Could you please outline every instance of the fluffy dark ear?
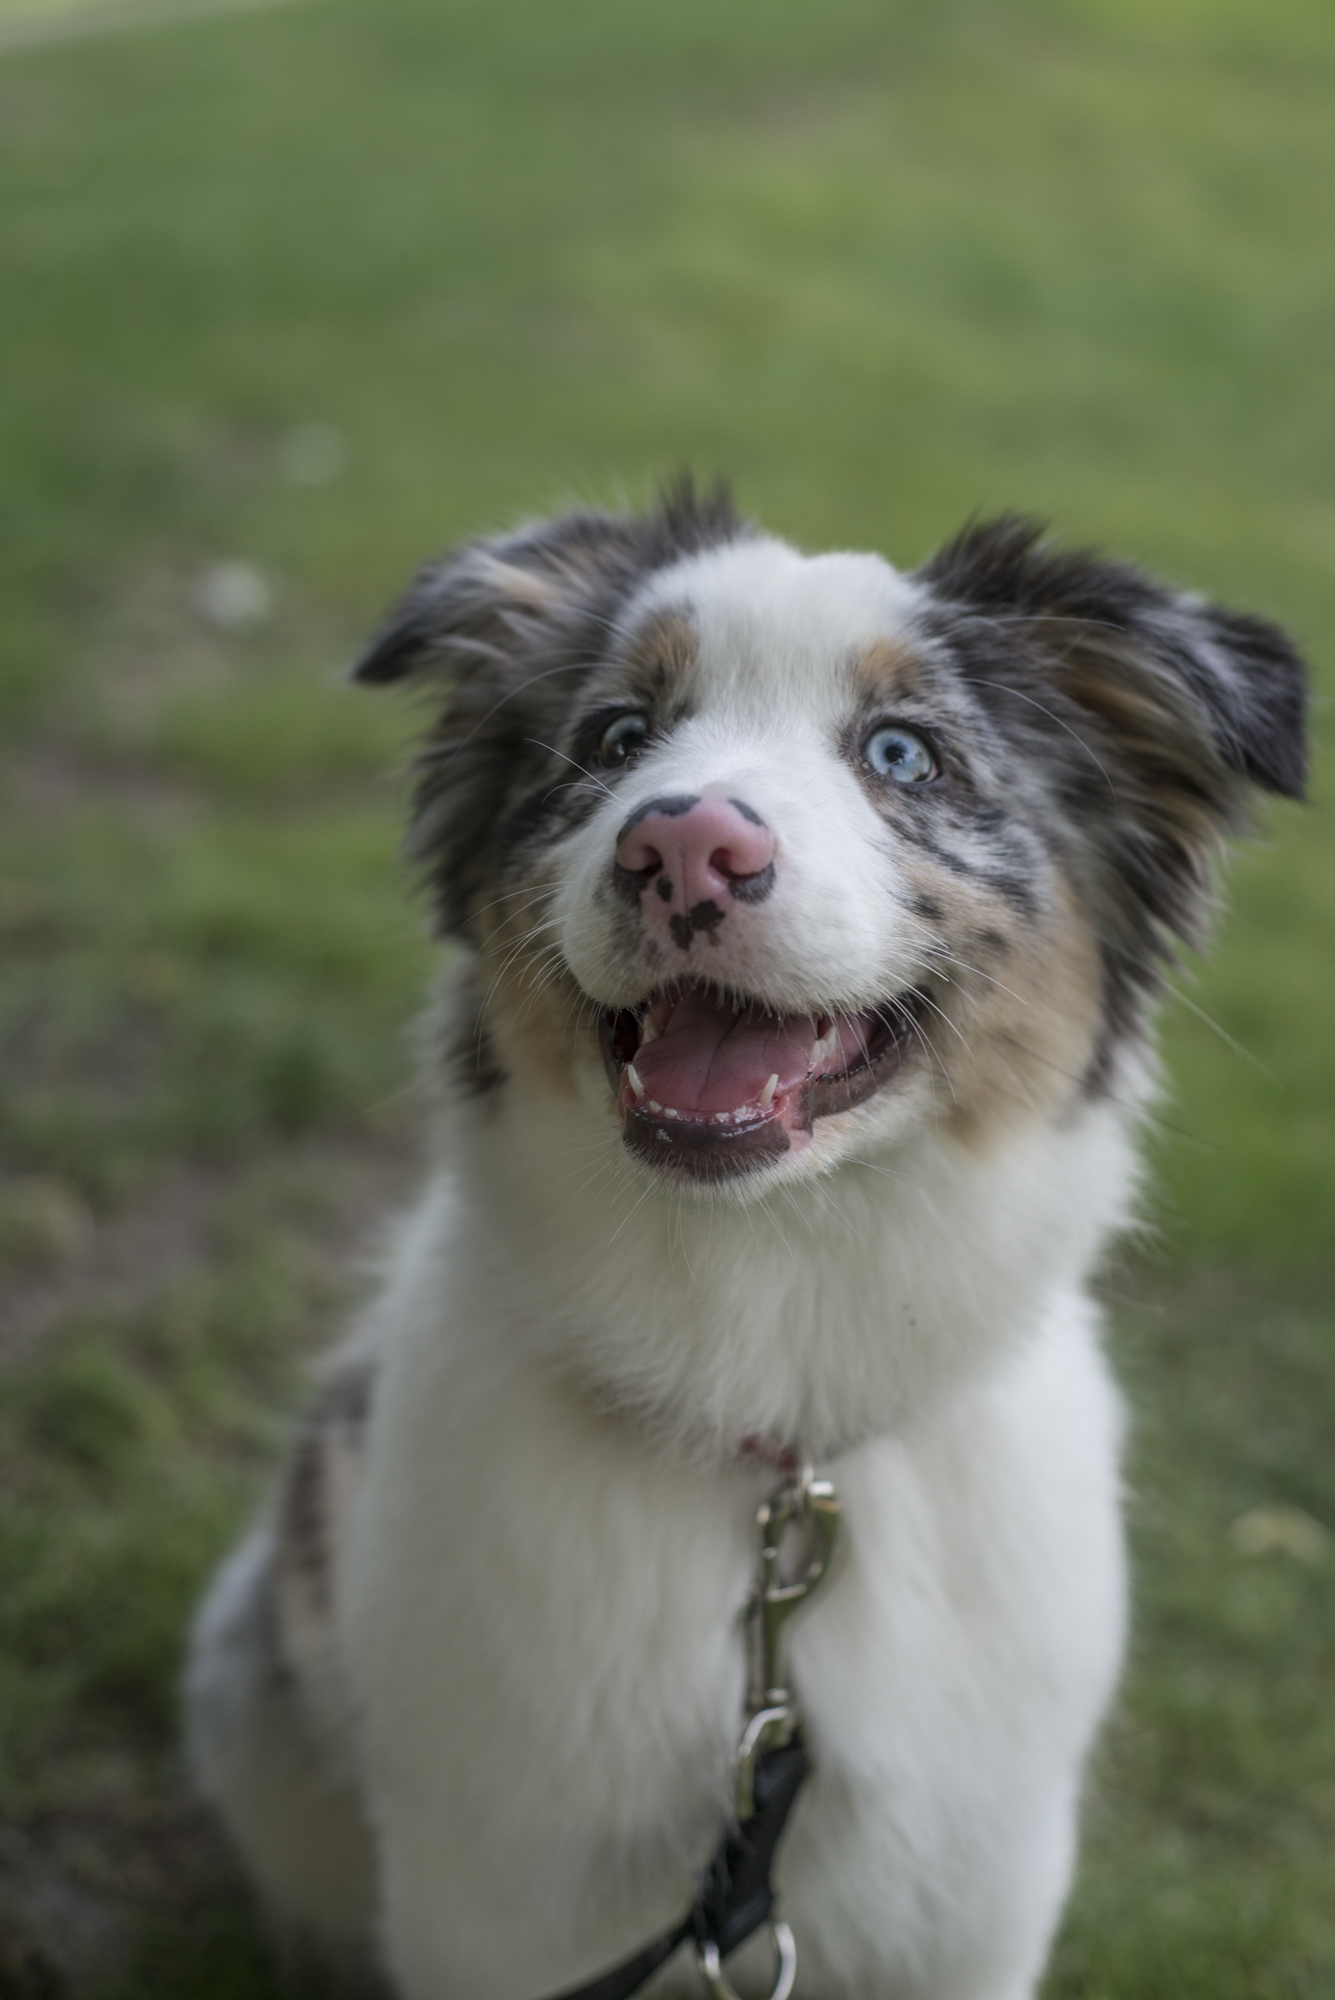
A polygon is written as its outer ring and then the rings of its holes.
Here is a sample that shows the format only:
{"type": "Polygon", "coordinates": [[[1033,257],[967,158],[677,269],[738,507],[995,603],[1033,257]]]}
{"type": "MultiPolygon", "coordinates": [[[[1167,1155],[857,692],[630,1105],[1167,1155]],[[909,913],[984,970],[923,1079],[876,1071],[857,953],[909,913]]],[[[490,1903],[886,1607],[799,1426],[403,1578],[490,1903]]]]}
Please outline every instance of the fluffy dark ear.
{"type": "Polygon", "coordinates": [[[687,474],[663,490],[656,506],[645,515],[574,512],[500,537],[465,544],[426,565],[353,665],[353,679],[382,684],[433,670],[466,672],[481,665],[498,665],[552,628],[570,630],[624,598],[639,579],[654,569],[745,532],[723,482],[701,495],[687,474]]]}
{"type": "MultiPolygon", "coordinates": [[[[993,615],[1024,621],[1055,621],[1069,629],[1048,636],[1048,650],[1066,653],[1074,643],[1092,658],[1104,657],[1107,678],[1121,691],[1138,678],[1145,698],[1163,700],[1166,718],[1202,734],[1224,768],[1269,790],[1297,799],[1304,789],[1307,679],[1302,661],[1283,631],[1265,620],[1229,611],[1166,588],[1132,566],[1111,562],[1088,550],[1063,550],[1046,541],[1044,525],[1017,515],[968,526],[918,572],[940,595],[993,615]]],[[[1100,707],[1098,675],[1085,686],[1092,707],[1100,707]]]]}
{"type": "Polygon", "coordinates": [[[1037,793],[1057,808],[1057,822],[1100,921],[1114,1025],[1133,1026],[1140,997],[1155,987],[1174,938],[1197,942],[1222,839],[1245,825],[1248,793],[1256,786],[1291,798],[1303,795],[1307,677],[1298,653],[1278,627],[1169,589],[1142,572],[1086,551],[1054,548],[1035,521],[1008,516],[966,528],[917,572],[936,603],[929,620],[949,643],[1000,732],[1023,753],[1015,768],[1037,778],[1037,793]]]}
{"type": "Polygon", "coordinates": [[[441,688],[443,705],[419,762],[408,851],[426,867],[435,889],[441,930],[463,934],[486,872],[494,829],[510,801],[523,793],[587,673],[604,657],[618,612],[650,571],[746,532],[723,486],[702,495],[683,477],[645,515],[575,512],[490,540],[468,543],[425,566],[356,662],[352,675],[366,684],[411,681],[441,688]]]}

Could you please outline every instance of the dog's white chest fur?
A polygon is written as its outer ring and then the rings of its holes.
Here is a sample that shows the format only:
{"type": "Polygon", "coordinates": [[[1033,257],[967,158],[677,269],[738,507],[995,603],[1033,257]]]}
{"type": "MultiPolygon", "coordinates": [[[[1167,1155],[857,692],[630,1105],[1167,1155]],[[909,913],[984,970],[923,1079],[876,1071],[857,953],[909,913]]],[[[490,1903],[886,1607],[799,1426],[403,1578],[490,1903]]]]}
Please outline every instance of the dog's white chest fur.
{"type": "MultiPolygon", "coordinates": [[[[187,1682],[194,1767],[275,1914],[325,1949],[374,1961],[405,2000],[532,2000],[590,1979],[679,1917],[725,1821],[744,1696],[743,1625],[766,1454],[809,1453],[837,1482],[846,1521],[834,1573],[791,1632],[791,1674],[815,1768],[778,1858],[803,2000],[1032,2000],[1072,1871],[1082,1768],[1116,1676],[1124,1630],[1117,1411],[1085,1285],[1107,1235],[1127,1221],[1135,1174],[1129,1130],[1147,1089],[1149,1008],[1172,937],[1196,934],[1216,849],[1250,783],[1293,794],[1301,787],[1303,674],[1282,634],[1084,554],[1056,555],[1014,520],[969,530],[909,579],[874,557],[805,558],[687,492],[646,518],[579,515],[461,552],[426,572],[364,659],[364,679],[448,673],[446,712],[423,758],[413,837],[445,930],[465,942],[432,1053],[447,1077],[438,1173],[399,1241],[361,1333],[318,1392],[268,1513],[222,1571],[197,1621],[187,1682]]],[[[741,1990],[768,1991],[759,1941],[730,1970],[741,1990]]],[[[656,1990],[699,1988],[682,1961],[656,1990]]]]}
{"type": "Polygon", "coordinates": [[[734,1381],[789,1372],[772,1336],[796,1287],[805,1321],[792,1335],[874,1387],[907,1319],[953,1312],[958,1336],[934,1407],[904,1435],[855,1446],[834,1467],[847,1521],[836,1577],[792,1633],[793,1670],[818,1769],[782,1854],[781,1881],[810,1992],[996,1996],[1028,1992],[1069,1874],[1078,1763],[1120,1659],[1123,1591],[1117,1504],[1117,1411],[1071,1262],[1073,1219],[1061,1212],[1028,1241],[1013,1227],[985,1280],[958,1243],[947,1176],[897,1202],[873,1185],[881,1230],[859,1243],[851,1216],[790,1209],[785,1228],[728,1215],[648,1247],[563,1215],[559,1257],[529,1230],[522,1202],[500,1206],[485,1145],[462,1190],[433,1194],[404,1243],[387,1311],[395,1324],[369,1440],[363,1505],[345,1557],[343,1636],[385,1866],[387,1934],[405,1992],[534,2000],[623,1955],[678,1915],[723,1820],[743,1694],[741,1611],[754,1578],[753,1516],[771,1477],[744,1458],[704,1463],[597,1407],[551,1367],[551,1318],[598,1314],[619,1284],[642,1325],[619,1333],[656,1353],[682,1348],[711,1407],[700,1343],[715,1347],[717,1371],[734,1381]],[[994,1334],[1006,1355],[961,1389],[948,1381],[962,1349],[994,1334]],[[803,1287],[794,1264],[828,1270],[829,1283],[803,1287]],[[1017,1342],[1014,1299],[1033,1316],[1017,1342]]]}

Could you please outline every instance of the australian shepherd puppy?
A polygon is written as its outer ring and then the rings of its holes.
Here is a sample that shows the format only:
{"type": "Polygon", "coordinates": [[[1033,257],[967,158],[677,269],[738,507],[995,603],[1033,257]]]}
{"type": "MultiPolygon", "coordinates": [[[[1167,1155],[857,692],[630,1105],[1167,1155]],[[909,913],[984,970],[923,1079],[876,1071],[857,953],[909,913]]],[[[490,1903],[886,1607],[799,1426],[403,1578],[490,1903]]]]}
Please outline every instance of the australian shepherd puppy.
{"type": "MultiPolygon", "coordinates": [[[[1062,552],[1019,518],[972,526],[908,575],[874,554],[806,555],[683,485],[645,516],[578,513],[454,551],[423,571],[358,665],[363,682],[410,682],[433,698],[410,839],[453,953],[432,1039],[439,1161],[399,1235],[377,1296],[313,1402],[270,1506],[221,1571],[196,1623],[187,1683],[193,1765],[271,1910],[336,1953],[365,1955],[405,2000],[531,2000],[590,1979],[679,1916],[727,1817],[746,1673],[739,1619],[753,1582],[756,1507],[799,1453],[836,1481],[845,1514],[839,1562],[791,1637],[791,1669],[814,1767],[780,1852],[777,1879],[799,1952],[798,1992],[822,2000],[1029,2000],[1071,1880],[1083,1766],[1118,1675],[1126,1622],[1118,1406],[1086,1280],[1136,1198],[1135,1126],[1153,1077],[1146,1018],[1176,941],[1198,937],[1223,836],[1242,825],[1249,788],[1300,793],[1305,676],[1282,633],[1085,552],[1062,552]]],[[[728,1969],[747,1993],[773,1984],[760,1937],[728,1969]]],[[[654,1991],[701,1991],[683,1954],[654,1991]]]]}

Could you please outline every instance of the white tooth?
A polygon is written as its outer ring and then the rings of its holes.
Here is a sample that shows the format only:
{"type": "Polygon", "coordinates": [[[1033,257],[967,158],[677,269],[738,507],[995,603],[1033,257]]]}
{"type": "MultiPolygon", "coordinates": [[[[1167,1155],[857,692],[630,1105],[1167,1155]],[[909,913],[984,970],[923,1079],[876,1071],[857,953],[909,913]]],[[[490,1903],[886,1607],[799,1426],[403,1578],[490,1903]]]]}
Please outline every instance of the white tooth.
{"type": "Polygon", "coordinates": [[[663,1106],[656,1100],[648,1099],[649,1108],[653,1113],[662,1114],[663,1110],[663,1106]]]}
{"type": "Polygon", "coordinates": [[[659,1037],[660,1030],[650,1015],[646,1015],[641,1022],[641,1046],[645,1046],[659,1037]]]}
{"type": "Polygon", "coordinates": [[[772,1073],[760,1094],[759,1103],[763,1106],[768,1106],[772,1101],[776,1091],[778,1080],[777,1073],[772,1073]]]}
{"type": "Polygon", "coordinates": [[[626,1068],[626,1075],[636,1099],[640,1101],[644,1100],[646,1096],[645,1087],[633,1063],[627,1063],[626,1068]]]}
{"type": "Polygon", "coordinates": [[[671,1107],[667,1107],[664,1112],[664,1116],[670,1119],[680,1119],[682,1115],[680,1111],[671,1107]]]}
{"type": "Polygon", "coordinates": [[[813,1041],[808,1056],[808,1068],[815,1068],[840,1045],[836,1026],[832,1026],[826,1035],[813,1041]]]}

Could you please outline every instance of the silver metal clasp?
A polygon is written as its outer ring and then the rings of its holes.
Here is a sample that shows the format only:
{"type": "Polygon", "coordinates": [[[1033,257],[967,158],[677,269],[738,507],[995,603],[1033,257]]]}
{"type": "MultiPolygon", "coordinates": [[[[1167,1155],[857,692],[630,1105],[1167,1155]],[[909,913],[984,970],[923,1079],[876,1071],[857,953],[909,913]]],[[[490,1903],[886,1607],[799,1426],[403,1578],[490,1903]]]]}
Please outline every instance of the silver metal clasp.
{"type": "Polygon", "coordinates": [[[839,1529],[840,1505],[831,1481],[816,1478],[811,1464],[804,1464],[796,1478],[769,1498],[757,1513],[760,1541],[758,1585],[749,1606],[751,1671],[747,1721],[736,1756],[735,1804],[739,1821],[753,1814],[755,1765],[762,1751],[787,1745],[797,1727],[797,1713],[784,1672],[783,1643],[787,1621],[808,1599],[826,1575],[839,1529]],[[795,1574],[785,1572],[784,1546],[797,1566],[795,1574]]]}
{"type": "MultiPolygon", "coordinates": [[[[776,1981],[769,2000],[789,2000],[796,1981],[796,1948],[792,1932],[786,1923],[775,1921],[769,1927],[778,1957],[778,1968],[776,1981]]],[[[740,2000],[723,1971],[718,1946],[712,1942],[707,1942],[697,1948],[697,1963],[709,1993],[717,2000],[740,2000]]]]}

